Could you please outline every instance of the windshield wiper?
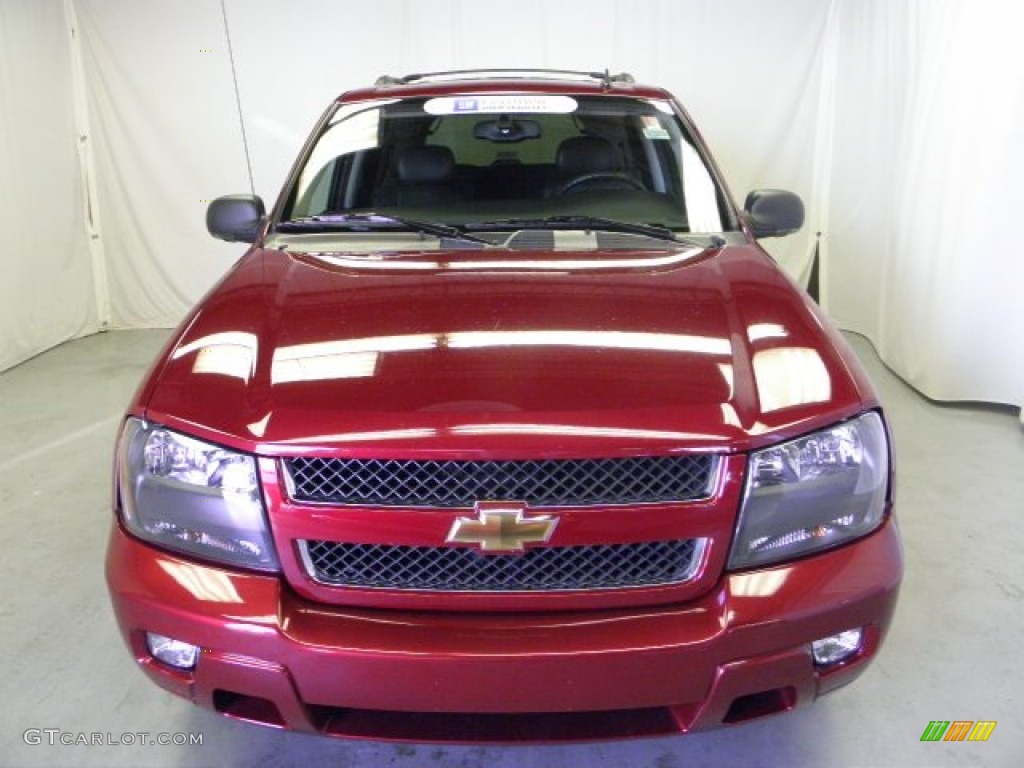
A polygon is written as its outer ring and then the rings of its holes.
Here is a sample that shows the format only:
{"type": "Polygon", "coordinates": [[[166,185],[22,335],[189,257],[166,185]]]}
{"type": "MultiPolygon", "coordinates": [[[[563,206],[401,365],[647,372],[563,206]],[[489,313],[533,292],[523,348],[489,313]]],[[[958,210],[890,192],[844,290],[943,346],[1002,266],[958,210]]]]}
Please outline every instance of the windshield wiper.
{"type": "Polygon", "coordinates": [[[439,222],[423,221],[394,216],[368,213],[358,214],[326,214],[279,222],[276,228],[280,231],[327,231],[341,229],[360,231],[401,228],[424,234],[476,243],[488,246],[495,246],[491,241],[465,232],[454,226],[439,222]]]}
{"type": "MultiPolygon", "coordinates": [[[[528,229],[558,227],[592,229],[633,234],[660,240],[705,248],[709,247],[709,243],[699,239],[692,235],[681,237],[673,230],[663,225],[624,221],[605,217],[586,215],[556,215],[540,218],[511,218],[466,224],[467,228],[478,229],[514,227],[528,229]]],[[[719,247],[725,244],[725,240],[717,235],[707,235],[711,247],[719,247]]]]}

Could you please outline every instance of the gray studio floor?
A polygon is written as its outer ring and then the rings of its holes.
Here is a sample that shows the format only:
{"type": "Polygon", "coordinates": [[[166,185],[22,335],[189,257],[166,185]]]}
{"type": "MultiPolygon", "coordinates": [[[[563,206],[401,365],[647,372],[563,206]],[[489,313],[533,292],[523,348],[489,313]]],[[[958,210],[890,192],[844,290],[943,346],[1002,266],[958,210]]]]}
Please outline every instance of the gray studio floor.
{"type": "Polygon", "coordinates": [[[859,682],[798,712],[717,732],[664,739],[557,747],[444,747],[345,742],[248,726],[200,710],[152,686],[134,666],[121,644],[107,602],[101,567],[108,528],[109,458],[118,417],[148,363],[168,335],[163,331],[114,332],[71,342],[0,375],[0,497],[4,534],[0,547],[3,599],[0,605],[0,648],[6,667],[0,678],[0,766],[454,766],[595,768],[599,766],[1018,766],[1024,764],[1021,651],[1024,635],[1024,433],[1014,411],[999,408],[935,406],[918,396],[880,366],[868,343],[850,339],[871,370],[886,402],[897,442],[899,514],[906,546],[907,574],[893,632],[878,661],[859,682]],[[192,733],[202,735],[202,746],[112,745],[72,746],[25,743],[27,729],[53,729],[72,734],[192,733]],[[987,743],[920,742],[929,720],[994,720],[999,723],[987,743]]]}

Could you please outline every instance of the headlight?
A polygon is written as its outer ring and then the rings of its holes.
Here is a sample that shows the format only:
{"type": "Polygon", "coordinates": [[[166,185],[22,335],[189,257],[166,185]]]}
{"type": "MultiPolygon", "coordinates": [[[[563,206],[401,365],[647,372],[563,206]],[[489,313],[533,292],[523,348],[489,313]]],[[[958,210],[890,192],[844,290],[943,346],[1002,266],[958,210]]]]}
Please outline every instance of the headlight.
{"type": "Polygon", "coordinates": [[[263,570],[278,570],[278,562],[272,543],[258,484],[255,459],[130,417],[125,424],[118,447],[119,487],[123,523],[128,530],[140,538],[174,550],[227,564],[263,570]]]}
{"type": "Polygon", "coordinates": [[[729,563],[732,570],[791,559],[841,544],[871,532],[881,524],[885,511],[889,470],[889,453],[885,429],[880,414],[870,412],[850,421],[797,440],[756,452],[751,455],[747,483],[729,563]]]}

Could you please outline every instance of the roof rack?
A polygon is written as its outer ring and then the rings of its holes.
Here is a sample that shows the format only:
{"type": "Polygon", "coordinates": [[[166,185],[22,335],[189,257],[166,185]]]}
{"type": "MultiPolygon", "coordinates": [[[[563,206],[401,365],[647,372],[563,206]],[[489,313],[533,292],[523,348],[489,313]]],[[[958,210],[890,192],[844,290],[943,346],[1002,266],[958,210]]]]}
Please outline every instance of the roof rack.
{"type": "Polygon", "coordinates": [[[603,72],[550,69],[488,68],[415,73],[399,77],[385,75],[378,78],[375,83],[376,87],[385,87],[398,86],[423,81],[450,80],[486,78],[537,78],[564,79],[568,77],[576,79],[594,80],[599,81],[604,89],[610,89],[615,83],[628,84],[636,83],[634,79],[628,72],[612,75],[607,68],[603,72]]]}

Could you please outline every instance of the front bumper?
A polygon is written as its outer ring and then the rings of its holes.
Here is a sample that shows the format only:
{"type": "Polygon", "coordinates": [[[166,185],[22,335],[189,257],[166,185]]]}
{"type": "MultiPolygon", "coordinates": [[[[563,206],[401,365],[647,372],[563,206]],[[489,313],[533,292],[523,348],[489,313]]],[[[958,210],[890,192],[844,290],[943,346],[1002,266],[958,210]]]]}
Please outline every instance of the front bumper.
{"type": "Polygon", "coordinates": [[[299,597],[277,576],[240,573],[172,556],[132,539],[115,524],[108,549],[107,577],[119,626],[140,666],[158,685],[229,716],[275,726],[356,738],[457,742],[566,741],[677,733],[736,723],[798,707],[856,678],[874,657],[890,623],[902,573],[902,553],[893,521],[865,539],[841,549],[781,566],[728,575],[700,599],[680,605],[598,611],[533,613],[421,612],[326,606],[299,597]],[[855,656],[827,669],[814,666],[808,643],[854,627],[865,627],[864,646],[855,656]],[[200,646],[203,650],[193,671],[175,670],[150,657],[144,638],[148,630],[200,646]]]}

